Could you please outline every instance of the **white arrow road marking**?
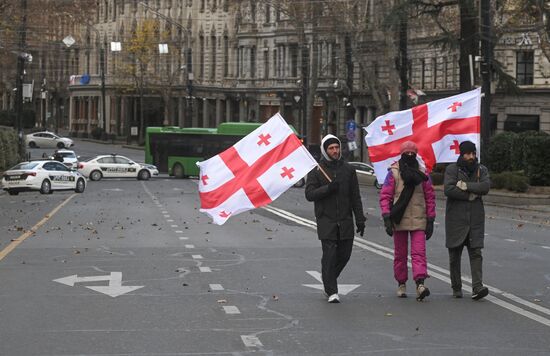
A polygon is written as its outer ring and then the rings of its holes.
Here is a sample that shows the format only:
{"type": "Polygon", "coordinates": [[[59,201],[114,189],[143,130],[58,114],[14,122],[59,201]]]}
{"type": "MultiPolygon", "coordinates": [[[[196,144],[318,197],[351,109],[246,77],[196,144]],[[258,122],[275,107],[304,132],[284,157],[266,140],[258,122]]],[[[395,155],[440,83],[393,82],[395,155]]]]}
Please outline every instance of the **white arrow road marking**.
{"type": "Polygon", "coordinates": [[[219,291],[224,290],[224,287],[220,284],[210,284],[209,286],[211,290],[215,291],[219,291]]]}
{"type": "MultiPolygon", "coordinates": [[[[346,295],[352,291],[360,286],[360,284],[338,284],[338,290],[339,294],[346,295]]],[[[305,271],[314,278],[321,283],[322,283],[322,278],[320,273],[316,271],[305,271]]],[[[311,288],[320,290],[324,291],[324,285],[322,284],[303,284],[303,286],[311,288]]]]}
{"type": "Polygon", "coordinates": [[[119,192],[123,191],[123,189],[117,188],[105,188],[101,190],[106,191],[110,191],[119,192]]]}
{"type": "Polygon", "coordinates": [[[103,281],[109,281],[109,286],[86,286],[86,288],[108,295],[112,297],[116,297],[133,291],[145,287],[143,286],[122,286],[122,272],[111,272],[110,275],[99,276],[79,277],[76,275],[69,276],[53,280],[53,281],[70,286],[74,286],[76,282],[77,283],[81,283],[103,281]]]}

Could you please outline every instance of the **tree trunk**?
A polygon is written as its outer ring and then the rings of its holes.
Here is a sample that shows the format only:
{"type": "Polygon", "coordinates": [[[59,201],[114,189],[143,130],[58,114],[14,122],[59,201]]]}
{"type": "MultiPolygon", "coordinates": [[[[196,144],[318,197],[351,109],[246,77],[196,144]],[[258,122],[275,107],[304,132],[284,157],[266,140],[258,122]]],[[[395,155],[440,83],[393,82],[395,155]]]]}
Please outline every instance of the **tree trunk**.
{"type": "Polygon", "coordinates": [[[459,83],[460,92],[464,92],[472,89],[475,83],[471,83],[470,74],[469,55],[475,56],[479,54],[478,47],[478,14],[476,10],[474,0],[459,0],[460,18],[460,36],[459,83]]]}

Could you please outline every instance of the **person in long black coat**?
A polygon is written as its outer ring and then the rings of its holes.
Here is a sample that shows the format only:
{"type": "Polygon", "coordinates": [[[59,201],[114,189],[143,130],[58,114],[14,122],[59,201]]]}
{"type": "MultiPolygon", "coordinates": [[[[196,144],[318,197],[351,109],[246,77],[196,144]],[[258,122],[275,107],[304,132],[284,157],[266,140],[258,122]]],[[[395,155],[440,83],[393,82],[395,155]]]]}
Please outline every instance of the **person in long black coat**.
{"type": "Polygon", "coordinates": [[[454,298],[462,298],[461,265],[461,257],[464,246],[466,245],[469,255],[472,278],[472,299],[477,300],[488,295],[489,291],[482,283],[482,250],[484,246],[485,214],[482,196],[488,193],[491,186],[488,169],[477,161],[475,144],[469,141],[465,141],[460,144],[460,155],[456,163],[448,166],[445,171],[444,180],[444,193],[447,197],[445,221],[446,243],[449,253],[451,285],[454,298]]]}
{"type": "Polygon", "coordinates": [[[321,241],[323,253],[322,258],[322,278],[325,292],[329,303],[339,303],[337,279],[350,258],[353,245],[354,233],[354,217],[358,233],[363,237],[366,218],[364,216],[356,171],[352,166],[342,160],[340,151],[341,143],[338,138],[332,135],[328,135],[323,138],[321,145],[321,152],[323,156],[319,164],[320,168],[315,168],[308,174],[305,192],[306,200],[314,202],[314,208],[317,225],[318,237],[321,241]]]}

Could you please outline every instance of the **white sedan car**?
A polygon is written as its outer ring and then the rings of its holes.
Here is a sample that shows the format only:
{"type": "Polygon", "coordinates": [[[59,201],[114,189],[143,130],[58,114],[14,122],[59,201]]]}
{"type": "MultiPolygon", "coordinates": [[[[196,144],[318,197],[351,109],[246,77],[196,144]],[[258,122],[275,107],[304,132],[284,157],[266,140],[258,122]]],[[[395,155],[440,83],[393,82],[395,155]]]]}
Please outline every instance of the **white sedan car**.
{"type": "Polygon", "coordinates": [[[374,185],[377,189],[381,189],[381,185],[378,183],[377,178],[374,171],[374,168],[369,164],[361,162],[349,162],[349,164],[353,166],[356,170],[357,175],[359,184],[368,185],[374,185]]]}
{"type": "Polygon", "coordinates": [[[3,173],[1,183],[2,189],[6,191],[11,195],[16,195],[24,191],[39,191],[43,194],[50,194],[55,190],[73,190],[78,193],[84,192],[86,185],[86,179],[78,172],[70,169],[60,162],[51,160],[40,160],[20,163],[3,173]]]}
{"type": "Polygon", "coordinates": [[[55,151],[53,156],[50,158],[56,160],[61,160],[62,158],[62,163],[66,165],[68,168],[77,169],[78,167],[78,162],[79,156],[77,156],[75,152],[71,150],[61,149],[55,151]]]}
{"type": "Polygon", "coordinates": [[[84,176],[88,177],[93,181],[97,181],[103,178],[136,178],[139,180],[147,180],[152,176],[158,176],[159,172],[156,166],[142,163],[137,163],[123,156],[112,154],[114,155],[101,155],[88,160],[79,162],[78,169],[84,176]]]}
{"type": "Polygon", "coordinates": [[[43,148],[60,148],[58,149],[68,148],[74,146],[74,142],[69,138],[57,136],[55,133],[44,131],[46,132],[37,132],[29,134],[25,136],[26,143],[30,148],[34,148],[38,147],[43,148]]]}

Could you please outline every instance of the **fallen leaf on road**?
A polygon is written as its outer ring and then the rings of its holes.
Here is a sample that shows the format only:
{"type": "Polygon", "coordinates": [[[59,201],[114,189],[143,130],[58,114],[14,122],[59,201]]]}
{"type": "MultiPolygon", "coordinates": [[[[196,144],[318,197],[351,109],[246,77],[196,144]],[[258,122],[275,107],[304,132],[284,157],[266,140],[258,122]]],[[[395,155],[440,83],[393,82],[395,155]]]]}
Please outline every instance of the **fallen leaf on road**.
{"type": "Polygon", "coordinates": [[[517,226],[518,228],[522,228],[524,224],[518,224],[517,226]]]}
{"type": "Polygon", "coordinates": [[[390,317],[394,315],[391,313],[385,313],[385,316],[390,317]]]}
{"type": "Polygon", "coordinates": [[[541,300],[539,299],[535,299],[532,301],[539,303],[537,302],[541,302],[541,300]]]}
{"type": "Polygon", "coordinates": [[[76,254],[80,254],[80,251],[78,250],[76,250],[72,253],[76,254]]]}
{"type": "Polygon", "coordinates": [[[217,300],[217,303],[222,304],[224,304],[228,302],[224,299],[219,299],[221,300],[217,300]]]}
{"type": "Polygon", "coordinates": [[[277,295],[273,295],[272,298],[272,300],[277,301],[279,300],[279,297],[277,295]]]}

